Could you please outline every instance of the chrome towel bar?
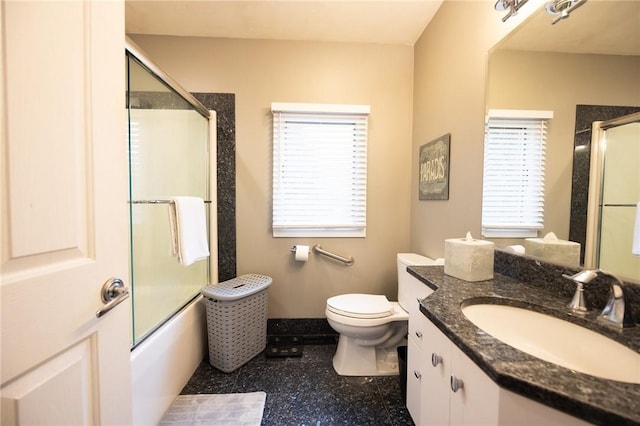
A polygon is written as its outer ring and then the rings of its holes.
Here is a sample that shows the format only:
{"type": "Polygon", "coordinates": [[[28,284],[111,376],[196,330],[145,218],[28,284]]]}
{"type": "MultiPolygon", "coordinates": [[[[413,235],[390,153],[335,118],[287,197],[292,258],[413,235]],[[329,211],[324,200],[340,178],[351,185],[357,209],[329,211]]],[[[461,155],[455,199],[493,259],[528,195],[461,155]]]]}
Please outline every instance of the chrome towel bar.
{"type": "MultiPolygon", "coordinates": [[[[171,204],[175,202],[172,200],[130,200],[129,203],[132,204],[171,204]]],[[[204,203],[211,203],[211,201],[209,200],[204,200],[204,203]]]]}
{"type": "Polygon", "coordinates": [[[341,262],[348,266],[349,266],[353,265],[355,261],[353,257],[346,258],[336,254],[329,252],[321,248],[320,245],[317,244],[313,246],[313,250],[314,252],[328,257],[341,262]]]}

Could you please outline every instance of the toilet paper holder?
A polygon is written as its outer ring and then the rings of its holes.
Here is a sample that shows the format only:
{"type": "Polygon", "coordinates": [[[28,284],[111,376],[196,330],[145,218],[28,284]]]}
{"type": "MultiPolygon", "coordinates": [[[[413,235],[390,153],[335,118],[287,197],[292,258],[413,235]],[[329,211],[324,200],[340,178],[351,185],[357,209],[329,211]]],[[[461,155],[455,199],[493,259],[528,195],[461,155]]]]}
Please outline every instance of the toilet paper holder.
{"type": "MultiPolygon", "coordinates": [[[[314,252],[328,257],[341,262],[345,264],[346,266],[350,266],[354,264],[355,260],[351,255],[349,258],[347,258],[339,255],[325,250],[317,244],[312,247],[312,249],[314,252]]],[[[297,246],[295,245],[290,248],[291,252],[295,253],[297,246]]]]}

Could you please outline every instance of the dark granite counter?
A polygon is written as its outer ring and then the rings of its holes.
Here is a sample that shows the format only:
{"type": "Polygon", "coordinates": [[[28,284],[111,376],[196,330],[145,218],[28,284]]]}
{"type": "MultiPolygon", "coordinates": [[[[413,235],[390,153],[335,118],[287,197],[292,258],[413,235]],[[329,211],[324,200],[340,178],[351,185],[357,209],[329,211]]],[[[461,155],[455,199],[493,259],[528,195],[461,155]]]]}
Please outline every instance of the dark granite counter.
{"type": "Polygon", "coordinates": [[[606,425],[640,425],[640,385],[607,380],[584,374],[538,359],[501,342],[480,330],[463,315],[461,308],[463,303],[472,299],[474,303],[497,303],[528,308],[572,322],[596,331],[640,352],[640,325],[620,331],[595,322],[599,309],[584,316],[572,315],[566,307],[570,297],[496,273],[494,279],[480,282],[468,282],[446,275],[442,266],[415,266],[407,268],[410,273],[436,291],[421,302],[420,310],[433,323],[495,382],[503,388],[592,423],[606,425]]]}

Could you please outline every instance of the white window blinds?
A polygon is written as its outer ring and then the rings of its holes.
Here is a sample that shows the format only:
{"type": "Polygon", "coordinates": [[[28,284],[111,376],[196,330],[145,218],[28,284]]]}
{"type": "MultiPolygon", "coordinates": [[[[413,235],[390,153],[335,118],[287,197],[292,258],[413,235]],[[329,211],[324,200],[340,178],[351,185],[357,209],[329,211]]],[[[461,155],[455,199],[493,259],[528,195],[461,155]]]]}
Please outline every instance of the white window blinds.
{"type": "Polygon", "coordinates": [[[483,186],[482,230],[484,237],[501,238],[513,238],[536,237],[539,229],[543,228],[544,214],[545,145],[547,120],[554,115],[549,111],[490,110],[486,125],[485,138],[483,186]]]}
{"type": "Polygon", "coordinates": [[[366,233],[367,132],[369,106],[340,105],[293,104],[273,103],[272,107],[273,117],[273,237],[303,237],[312,236],[335,237],[364,237],[366,233]]]}

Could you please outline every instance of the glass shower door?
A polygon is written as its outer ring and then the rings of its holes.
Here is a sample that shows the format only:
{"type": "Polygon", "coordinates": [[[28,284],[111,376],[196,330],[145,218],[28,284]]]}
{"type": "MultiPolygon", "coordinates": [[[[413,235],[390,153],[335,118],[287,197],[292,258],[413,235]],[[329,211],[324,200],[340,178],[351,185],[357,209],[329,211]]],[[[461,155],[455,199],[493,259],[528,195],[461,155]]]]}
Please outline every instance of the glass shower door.
{"type": "Polygon", "coordinates": [[[208,150],[209,120],[198,112],[178,93],[128,53],[128,86],[127,97],[129,133],[131,257],[132,296],[133,300],[133,346],[139,343],[199,294],[200,289],[209,282],[209,260],[197,262],[189,266],[182,266],[172,251],[172,237],[169,218],[170,199],[174,196],[194,196],[209,200],[209,157],[208,150]]]}
{"type": "Polygon", "coordinates": [[[633,232],[636,213],[636,206],[640,199],[640,120],[608,128],[604,134],[605,145],[604,156],[604,165],[602,183],[602,197],[600,207],[600,217],[598,254],[598,266],[604,270],[613,271],[619,275],[626,278],[640,281],[640,257],[631,254],[633,232]]]}

